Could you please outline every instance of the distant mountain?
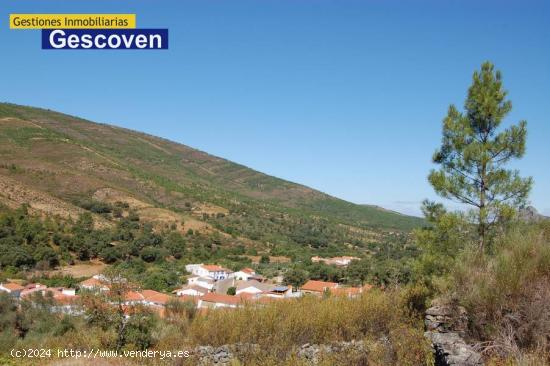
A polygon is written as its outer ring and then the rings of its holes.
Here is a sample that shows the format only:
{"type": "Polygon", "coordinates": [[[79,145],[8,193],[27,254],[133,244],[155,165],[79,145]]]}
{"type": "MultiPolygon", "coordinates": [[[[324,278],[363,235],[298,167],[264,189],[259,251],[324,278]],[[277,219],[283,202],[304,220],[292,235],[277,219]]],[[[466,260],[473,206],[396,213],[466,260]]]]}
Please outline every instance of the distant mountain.
{"type": "MultiPolygon", "coordinates": [[[[50,110],[0,103],[0,202],[12,207],[27,201],[38,212],[68,216],[74,216],[90,207],[90,202],[123,202],[153,222],[182,220],[196,228],[209,229],[259,242],[305,243],[321,229],[325,241],[335,244],[340,240],[364,237],[368,233],[382,233],[393,231],[408,231],[422,224],[422,219],[400,214],[373,206],[353,204],[307,187],[264,174],[241,165],[165,139],[110,125],[96,123],[50,110]]],[[[110,219],[97,215],[98,221],[110,219]]]]}
{"type": "Polygon", "coordinates": [[[537,222],[543,220],[549,220],[550,218],[541,214],[532,206],[528,206],[520,210],[518,214],[520,219],[527,222],[537,222]]]}

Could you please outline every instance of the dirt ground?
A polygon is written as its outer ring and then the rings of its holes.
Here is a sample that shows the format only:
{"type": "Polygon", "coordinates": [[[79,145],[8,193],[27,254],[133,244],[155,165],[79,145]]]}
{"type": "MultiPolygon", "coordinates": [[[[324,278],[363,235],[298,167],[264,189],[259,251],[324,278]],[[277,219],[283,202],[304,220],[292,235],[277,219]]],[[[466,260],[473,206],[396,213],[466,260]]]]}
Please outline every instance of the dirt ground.
{"type": "Polygon", "coordinates": [[[59,269],[52,272],[52,274],[70,275],[76,278],[83,277],[90,277],[100,273],[108,266],[100,261],[93,260],[88,263],[81,263],[62,267],[59,269]]]}

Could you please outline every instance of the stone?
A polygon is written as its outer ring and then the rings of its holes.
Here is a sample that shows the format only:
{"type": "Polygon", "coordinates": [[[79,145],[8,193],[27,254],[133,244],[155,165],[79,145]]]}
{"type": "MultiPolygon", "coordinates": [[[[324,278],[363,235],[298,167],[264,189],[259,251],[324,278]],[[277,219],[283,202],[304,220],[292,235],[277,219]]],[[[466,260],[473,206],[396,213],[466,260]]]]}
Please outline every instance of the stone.
{"type": "Polygon", "coordinates": [[[435,359],[435,366],[476,366],[483,365],[482,356],[466,343],[463,337],[467,328],[468,320],[466,311],[464,307],[439,304],[433,304],[435,305],[426,310],[425,323],[426,328],[425,337],[431,341],[435,359]]]}

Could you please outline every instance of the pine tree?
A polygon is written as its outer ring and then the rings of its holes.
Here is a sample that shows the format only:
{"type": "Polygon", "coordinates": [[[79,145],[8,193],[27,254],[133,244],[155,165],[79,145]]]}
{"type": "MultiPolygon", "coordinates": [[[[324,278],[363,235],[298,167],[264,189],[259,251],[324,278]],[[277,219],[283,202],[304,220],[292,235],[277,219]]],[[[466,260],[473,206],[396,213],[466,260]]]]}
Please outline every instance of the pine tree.
{"type": "Polygon", "coordinates": [[[503,89],[500,71],[495,71],[491,62],[485,62],[479,71],[474,72],[472,84],[469,89],[463,113],[459,112],[455,106],[451,105],[443,122],[443,133],[442,144],[433,157],[433,162],[441,166],[439,170],[432,170],[428,178],[437,194],[445,198],[453,199],[461,203],[473,206],[479,239],[479,247],[482,252],[487,244],[488,235],[497,224],[512,214],[514,210],[525,205],[532,183],[532,178],[521,178],[518,171],[505,169],[505,165],[512,159],[521,157],[525,154],[526,131],[526,121],[522,121],[500,132],[496,131],[504,118],[510,111],[513,105],[506,98],[507,92],[503,89]]]}

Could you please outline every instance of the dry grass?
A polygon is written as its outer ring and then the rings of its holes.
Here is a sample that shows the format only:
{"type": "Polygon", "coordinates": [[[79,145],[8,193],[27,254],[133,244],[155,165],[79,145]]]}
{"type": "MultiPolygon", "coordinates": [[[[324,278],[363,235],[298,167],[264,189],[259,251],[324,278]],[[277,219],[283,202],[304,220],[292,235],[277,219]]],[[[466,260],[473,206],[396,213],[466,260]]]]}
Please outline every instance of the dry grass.
{"type": "Polygon", "coordinates": [[[187,232],[189,229],[203,233],[218,231],[209,225],[209,224],[191,217],[182,215],[166,209],[153,207],[139,209],[138,214],[141,220],[152,223],[157,229],[162,229],[170,225],[175,224],[177,229],[181,232],[187,232]]]}
{"type": "MultiPolygon", "coordinates": [[[[271,263],[289,263],[291,262],[291,258],[284,256],[269,256],[270,262],[271,263]]],[[[245,257],[248,257],[251,261],[251,262],[255,264],[259,264],[261,259],[261,256],[254,256],[248,255],[245,257]]]]}
{"type": "Polygon", "coordinates": [[[140,209],[145,208],[153,206],[152,205],[142,201],[128,194],[118,190],[111,188],[103,188],[98,190],[94,193],[93,198],[100,201],[113,204],[117,202],[123,202],[128,204],[130,208],[135,209],[140,209]]]}
{"type": "Polygon", "coordinates": [[[188,341],[193,345],[219,345],[243,342],[259,344],[262,350],[269,355],[276,355],[280,361],[289,356],[289,351],[306,343],[323,344],[341,341],[364,340],[369,350],[368,355],[369,359],[376,364],[420,365],[429,363],[431,359],[428,345],[423,336],[423,324],[407,316],[399,294],[391,292],[387,293],[373,291],[358,298],[331,297],[323,299],[309,296],[298,300],[278,301],[263,307],[248,306],[240,309],[209,311],[206,316],[196,318],[191,324],[188,330],[188,341]]]}
{"type": "MultiPolygon", "coordinates": [[[[9,177],[0,175],[0,201],[13,209],[19,207],[23,204],[29,204],[32,212],[42,215],[49,215],[58,216],[63,218],[76,220],[85,211],[82,209],[46,193],[29,187],[9,177]]],[[[112,226],[109,222],[98,215],[94,215],[94,221],[97,228],[102,228],[112,226]]]]}
{"type": "Polygon", "coordinates": [[[85,277],[90,277],[103,272],[107,265],[102,262],[98,260],[92,260],[92,261],[84,263],[75,264],[75,265],[64,266],[57,270],[52,272],[52,274],[58,274],[62,276],[69,275],[76,278],[85,277]]]}
{"type": "Polygon", "coordinates": [[[479,341],[479,346],[487,356],[506,363],[536,365],[538,361],[550,363],[550,241],[545,231],[538,228],[522,228],[498,242],[495,255],[482,257],[473,252],[466,254],[454,274],[454,296],[468,308],[471,319],[470,337],[479,341]]]}

